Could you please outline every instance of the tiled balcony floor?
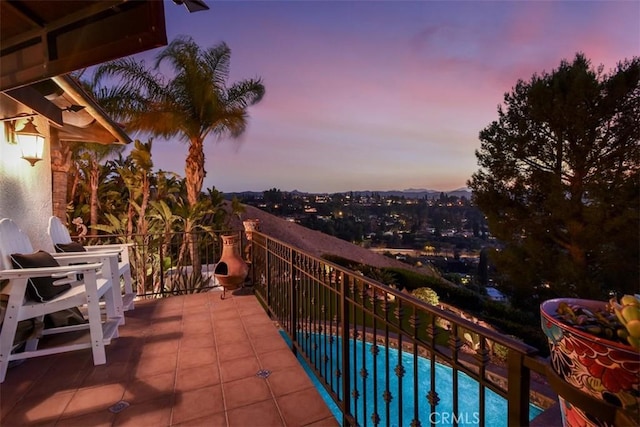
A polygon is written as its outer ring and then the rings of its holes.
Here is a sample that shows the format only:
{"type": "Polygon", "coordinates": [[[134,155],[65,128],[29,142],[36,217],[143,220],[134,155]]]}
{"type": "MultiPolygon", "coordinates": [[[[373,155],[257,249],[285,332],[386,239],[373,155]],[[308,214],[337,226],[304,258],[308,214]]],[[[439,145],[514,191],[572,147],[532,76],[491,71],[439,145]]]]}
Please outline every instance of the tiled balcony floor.
{"type": "Polygon", "coordinates": [[[120,327],[120,336],[107,347],[107,365],[93,366],[90,349],[31,359],[9,369],[5,382],[0,385],[1,426],[154,426],[337,426],[337,422],[271,321],[252,294],[232,295],[227,291],[227,299],[221,300],[219,291],[201,294],[136,302],[135,310],[126,313],[126,325],[120,327]],[[110,411],[110,407],[122,400],[130,405],[117,413],[110,411]],[[266,380],[256,375],[259,370],[271,371],[266,380]]]}

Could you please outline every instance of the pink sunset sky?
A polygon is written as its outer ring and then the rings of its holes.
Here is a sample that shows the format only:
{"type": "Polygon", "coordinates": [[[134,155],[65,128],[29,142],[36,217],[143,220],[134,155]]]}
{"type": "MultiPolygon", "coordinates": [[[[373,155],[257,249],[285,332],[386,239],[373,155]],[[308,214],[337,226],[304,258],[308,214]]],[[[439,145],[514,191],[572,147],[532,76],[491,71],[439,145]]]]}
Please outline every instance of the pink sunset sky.
{"type": "MultiPolygon", "coordinates": [[[[497,107],[519,79],[529,80],[533,74],[556,69],[562,59],[572,60],[577,52],[582,52],[597,66],[610,70],[618,61],[640,55],[640,1],[533,1],[529,2],[447,1],[206,1],[211,10],[188,14],[184,8],[165,1],[169,41],[178,35],[190,35],[204,48],[225,40],[232,50],[230,82],[260,76],[267,90],[263,101],[249,109],[249,128],[239,140],[210,140],[205,144],[206,168],[205,188],[214,187],[224,192],[261,191],[273,188],[321,193],[366,190],[399,190],[418,187],[447,192],[464,186],[477,167],[474,151],[479,147],[478,132],[497,119],[497,107]]],[[[155,168],[183,173],[187,146],[181,142],[155,139],[153,155],[155,168]]],[[[158,51],[151,51],[138,56],[151,60],[158,51]]]]}

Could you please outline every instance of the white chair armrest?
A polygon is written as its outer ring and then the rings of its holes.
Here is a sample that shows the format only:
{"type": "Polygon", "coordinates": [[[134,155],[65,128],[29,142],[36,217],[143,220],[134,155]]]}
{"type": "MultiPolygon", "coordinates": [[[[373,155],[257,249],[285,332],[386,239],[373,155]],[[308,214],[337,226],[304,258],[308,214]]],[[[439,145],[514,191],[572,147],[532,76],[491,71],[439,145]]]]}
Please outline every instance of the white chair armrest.
{"type": "Polygon", "coordinates": [[[93,245],[84,246],[84,248],[88,251],[94,251],[113,250],[117,250],[121,251],[131,247],[133,247],[133,243],[119,243],[115,244],[93,245]]]}
{"type": "Polygon", "coordinates": [[[102,266],[102,263],[92,263],[88,264],[74,265],[66,266],[52,267],[30,268],[20,269],[0,270],[0,279],[30,278],[33,277],[44,277],[49,276],[58,277],[59,274],[66,275],[71,273],[80,274],[87,272],[99,270],[102,266]]]}
{"type": "Polygon", "coordinates": [[[111,250],[109,251],[104,251],[91,253],[87,252],[69,252],[51,253],[54,259],[59,261],[70,262],[80,261],[89,262],[99,262],[98,258],[105,257],[118,256],[121,252],[117,250],[111,250]]]}

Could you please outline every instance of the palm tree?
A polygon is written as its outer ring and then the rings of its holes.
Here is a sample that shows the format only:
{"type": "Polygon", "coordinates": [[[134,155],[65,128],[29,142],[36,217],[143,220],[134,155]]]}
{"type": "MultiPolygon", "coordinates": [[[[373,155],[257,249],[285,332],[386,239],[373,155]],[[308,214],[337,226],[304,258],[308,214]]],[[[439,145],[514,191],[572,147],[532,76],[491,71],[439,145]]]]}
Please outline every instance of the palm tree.
{"type": "Polygon", "coordinates": [[[134,140],[134,148],[131,152],[127,162],[116,169],[123,180],[129,194],[130,201],[127,213],[128,221],[128,228],[127,235],[133,235],[134,215],[137,210],[138,218],[135,230],[136,234],[146,234],[147,230],[147,224],[146,215],[151,195],[151,184],[153,163],[151,154],[152,142],[150,138],[146,144],[138,140],[134,140]]]}
{"type": "Polygon", "coordinates": [[[90,210],[90,217],[89,224],[90,228],[94,228],[98,223],[99,199],[98,189],[104,178],[105,173],[108,173],[103,165],[106,160],[121,152],[125,146],[115,145],[107,145],[96,143],[85,143],[78,147],[78,153],[79,157],[76,161],[80,164],[86,179],[88,182],[90,198],[89,202],[90,210]]]}
{"type": "Polygon", "coordinates": [[[188,204],[194,208],[202,190],[205,171],[204,141],[208,135],[237,138],[245,131],[248,120],[247,108],[261,100],[265,92],[261,79],[245,79],[227,86],[229,71],[231,50],[224,42],[203,51],[190,37],[178,37],[159,53],[153,69],[148,69],[141,63],[132,58],[121,59],[101,65],[93,76],[96,84],[104,78],[116,78],[121,82],[112,88],[104,89],[100,98],[116,104],[113,109],[105,105],[106,111],[119,111],[122,119],[127,123],[127,129],[143,131],[166,139],[178,136],[189,145],[185,166],[185,174],[188,204]],[[165,78],[158,70],[165,61],[169,62],[175,73],[172,78],[165,78]]]}
{"type": "MultiPolygon", "coordinates": [[[[178,37],[159,53],[152,69],[147,69],[144,64],[132,58],[119,59],[99,66],[94,76],[95,86],[105,77],[119,79],[120,83],[109,89],[103,89],[99,97],[112,105],[105,105],[106,111],[121,111],[119,118],[126,122],[128,129],[142,131],[167,139],[177,136],[189,145],[185,166],[185,175],[188,205],[192,209],[196,209],[202,190],[205,171],[204,140],[211,134],[220,137],[238,138],[246,128],[248,120],[247,108],[261,100],[265,92],[261,79],[245,79],[227,86],[229,71],[231,50],[224,42],[203,50],[189,37],[178,37]],[[159,71],[160,65],[167,60],[175,73],[171,78],[165,78],[159,71]]],[[[199,272],[200,263],[196,242],[187,236],[190,241],[190,252],[194,271],[199,272]]],[[[185,225],[186,230],[196,229],[195,224],[190,224],[190,218],[185,225]]]]}

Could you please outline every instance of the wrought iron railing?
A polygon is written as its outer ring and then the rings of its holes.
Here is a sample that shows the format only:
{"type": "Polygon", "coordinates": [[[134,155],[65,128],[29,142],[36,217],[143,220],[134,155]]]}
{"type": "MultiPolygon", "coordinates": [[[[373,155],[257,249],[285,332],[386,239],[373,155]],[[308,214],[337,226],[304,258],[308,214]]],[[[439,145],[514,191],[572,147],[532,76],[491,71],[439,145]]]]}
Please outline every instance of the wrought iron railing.
{"type": "Polygon", "coordinates": [[[215,287],[214,278],[214,267],[221,254],[221,234],[239,234],[241,231],[227,231],[218,230],[210,232],[201,232],[188,234],[176,232],[127,236],[114,236],[108,235],[86,236],[83,244],[130,243],[129,252],[132,276],[136,287],[137,297],[161,297],[206,291],[215,287]],[[194,265],[200,266],[200,274],[194,273],[194,265]],[[197,254],[197,263],[192,262],[192,254],[197,254]]]}
{"type": "MultiPolygon", "coordinates": [[[[545,376],[546,362],[538,356],[535,348],[472,322],[440,307],[429,305],[411,296],[258,232],[253,232],[246,249],[251,259],[250,280],[257,297],[290,340],[292,350],[303,359],[342,413],[342,425],[424,426],[429,425],[494,425],[495,415],[490,408],[497,396],[506,401],[507,409],[500,416],[509,425],[527,426],[531,419],[531,402],[545,402],[545,397],[536,393],[532,386],[532,375],[545,376]],[[505,363],[497,364],[494,355],[499,348],[505,363]],[[443,410],[442,399],[451,402],[443,410]],[[477,402],[469,409],[469,400],[477,402]]],[[[139,297],[167,296],[209,290],[214,284],[208,280],[192,284],[189,278],[193,276],[189,259],[185,254],[184,234],[134,236],[131,251],[131,261],[139,297]]],[[[200,254],[203,277],[210,278],[221,251],[219,232],[193,235],[200,254]]]]}
{"type": "Polygon", "coordinates": [[[455,425],[493,425],[497,420],[489,407],[498,395],[507,401],[507,408],[500,421],[519,426],[529,425],[531,400],[535,395],[531,384],[532,371],[544,375],[546,363],[536,355],[536,349],[401,292],[260,233],[254,233],[251,245],[252,262],[251,277],[256,294],[271,315],[280,325],[290,340],[293,351],[303,358],[342,412],[342,425],[378,425],[419,426],[444,424],[455,425]],[[497,366],[492,360],[492,350],[500,345],[506,355],[505,365],[497,366]],[[469,400],[477,399],[476,410],[470,410],[469,400]],[[445,409],[439,403],[443,398],[451,402],[445,409]],[[470,345],[464,334],[469,334],[474,344],[470,345]]]}

